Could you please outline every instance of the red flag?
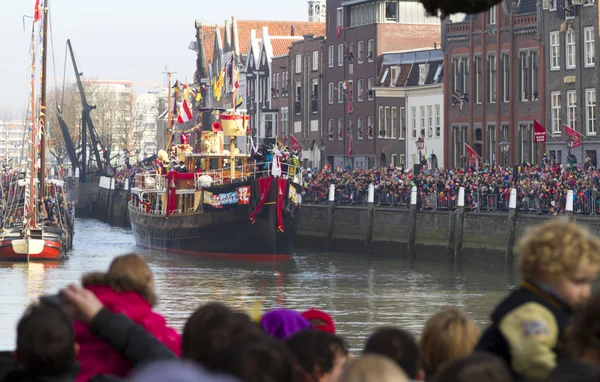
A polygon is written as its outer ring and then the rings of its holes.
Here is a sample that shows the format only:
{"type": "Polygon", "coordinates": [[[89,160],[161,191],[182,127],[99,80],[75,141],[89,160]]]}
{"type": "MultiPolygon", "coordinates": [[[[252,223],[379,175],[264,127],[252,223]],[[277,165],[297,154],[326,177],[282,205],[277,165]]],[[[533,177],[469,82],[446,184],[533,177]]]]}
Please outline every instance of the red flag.
{"type": "Polygon", "coordinates": [[[336,37],[339,39],[341,35],[342,30],[342,26],[340,25],[339,27],[338,25],[336,37]]]}
{"type": "Polygon", "coordinates": [[[41,0],[36,0],[36,1],[34,9],[34,23],[40,20],[42,16],[41,14],[40,1],[41,0]]]}
{"type": "Polygon", "coordinates": [[[188,103],[187,99],[184,99],[178,116],[177,121],[180,125],[192,119],[192,112],[188,104],[188,103]]]}
{"type": "Polygon", "coordinates": [[[477,164],[478,162],[480,163],[482,158],[477,154],[477,152],[466,143],[465,144],[466,148],[469,155],[470,161],[473,164],[477,164]]]}
{"type": "Polygon", "coordinates": [[[546,142],[546,131],[545,129],[538,121],[534,120],[534,142],[537,143],[541,143],[546,142]]]}
{"type": "Polygon", "coordinates": [[[302,146],[298,140],[296,139],[294,135],[291,135],[291,148],[294,150],[299,150],[303,147],[302,146]]]}
{"type": "Polygon", "coordinates": [[[581,146],[581,138],[579,133],[575,130],[566,125],[564,125],[565,129],[567,135],[571,141],[571,148],[576,148],[581,146]]]}

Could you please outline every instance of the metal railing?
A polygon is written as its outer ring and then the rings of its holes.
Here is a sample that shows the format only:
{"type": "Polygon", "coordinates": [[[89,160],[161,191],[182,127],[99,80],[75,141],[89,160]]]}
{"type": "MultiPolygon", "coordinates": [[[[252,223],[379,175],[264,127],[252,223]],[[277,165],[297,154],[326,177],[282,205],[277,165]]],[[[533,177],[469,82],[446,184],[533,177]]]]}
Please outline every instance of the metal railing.
{"type": "Polygon", "coordinates": [[[166,189],[166,176],[157,174],[140,173],[135,175],[135,187],[143,191],[162,191],[166,189]]]}

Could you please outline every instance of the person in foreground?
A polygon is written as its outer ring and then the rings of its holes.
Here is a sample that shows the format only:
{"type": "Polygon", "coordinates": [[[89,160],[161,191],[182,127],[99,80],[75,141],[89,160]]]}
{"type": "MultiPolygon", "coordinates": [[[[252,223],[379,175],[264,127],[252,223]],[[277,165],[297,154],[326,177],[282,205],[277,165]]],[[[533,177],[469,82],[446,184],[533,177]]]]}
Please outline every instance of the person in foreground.
{"type": "Polygon", "coordinates": [[[546,223],[535,227],[527,232],[517,246],[517,252],[520,256],[519,265],[522,280],[519,286],[496,307],[491,316],[492,324],[483,334],[475,350],[492,352],[505,360],[517,378],[546,378],[557,365],[557,361],[564,353],[564,333],[571,320],[573,313],[584,304],[589,297],[592,283],[596,279],[600,264],[600,240],[594,236],[585,228],[567,220],[553,219],[546,223]]]}
{"type": "MultiPolygon", "coordinates": [[[[156,361],[177,359],[176,355],[151,334],[122,314],[114,314],[104,306],[92,292],[75,285],[71,285],[60,292],[62,304],[58,302],[52,303],[44,300],[31,306],[24,314],[17,326],[17,347],[14,355],[21,368],[10,371],[3,380],[7,382],[27,381],[38,382],[44,381],[63,382],[70,382],[75,380],[79,367],[76,357],[80,346],[76,343],[72,318],[88,324],[90,331],[111,345],[136,366],[156,361]]],[[[92,382],[109,381],[120,381],[118,377],[102,375],[91,378],[92,382]]]]}

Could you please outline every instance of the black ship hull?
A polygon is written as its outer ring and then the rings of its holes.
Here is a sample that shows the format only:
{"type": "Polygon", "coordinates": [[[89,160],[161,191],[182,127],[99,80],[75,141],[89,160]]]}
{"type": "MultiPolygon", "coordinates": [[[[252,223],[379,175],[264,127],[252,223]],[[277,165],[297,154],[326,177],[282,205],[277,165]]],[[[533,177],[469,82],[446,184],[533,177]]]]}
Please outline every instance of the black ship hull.
{"type": "MultiPolygon", "coordinates": [[[[147,213],[141,209],[129,206],[130,217],[134,238],[138,246],[174,253],[194,255],[224,259],[233,259],[249,261],[272,262],[287,260],[293,257],[294,245],[300,211],[299,206],[294,206],[289,199],[287,187],[285,191],[285,206],[283,210],[283,233],[278,227],[276,195],[277,191],[276,182],[273,181],[267,200],[255,217],[254,223],[250,218],[250,214],[256,207],[259,201],[256,196],[250,204],[228,209],[213,209],[201,204],[197,212],[167,216],[147,213]]],[[[257,179],[234,185],[249,185],[255,195],[257,191],[257,179]]],[[[220,188],[231,190],[232,185],[220,187],[213,187],[208,190],[213,193],[218,193],[220,188]]],[[[293,185],[299,191],[301,186],[293,185]]],[[[291,181],[286,184],[290,187],[291,181]]]]}

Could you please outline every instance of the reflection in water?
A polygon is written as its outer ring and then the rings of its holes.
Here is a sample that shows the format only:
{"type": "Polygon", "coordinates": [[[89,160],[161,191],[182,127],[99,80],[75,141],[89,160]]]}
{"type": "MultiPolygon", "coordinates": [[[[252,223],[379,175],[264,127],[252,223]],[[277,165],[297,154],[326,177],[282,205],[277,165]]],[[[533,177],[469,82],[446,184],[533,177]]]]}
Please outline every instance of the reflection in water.
{"type": "MultiPolygon", "coordinates": [[[[340,331],[354,350],[361,348],[367,335],[376,327],[386,325],[399,326],[418,333],[428,317],[444,306],[456,306],[471,314],[483,326],[492,308],[514,283],[514,273],[497,264],[471,264],[460,266],[448,264],[443,254],[438,261],[423,260],[412,262],[396,258],[379,258],[370,256],[303,251],[298,254],[294,261],[278,265],[263,265],[226,262],[143,250],[154,272],[160,300],[158,310],[167,316],[171,325],[181,329],[188,316],[200,305],[209,301],[221,301],[237,309],[250,310],[255,301],[264,301],[264,308],[285,307],[296,309],[320,308],[332,314],[340,331]]],[[[70,258],[61,264],[0,264],[0,277],[5,287],[0,290],[3,308],[0,312],[0,349],[11,349],[14,345],[16,324],[25,307],[39,295],[56,293],[58,289],[71,282],[77,282],[85,272],[107,270],[111,260],[116,256],[136,249],[131,232],[95,221],[78,219],[74,245],[70,258]]]]}

